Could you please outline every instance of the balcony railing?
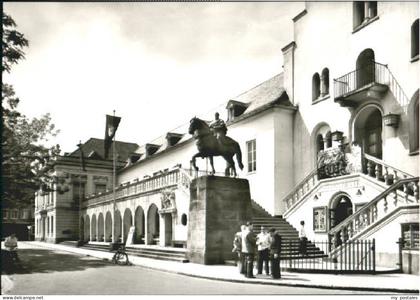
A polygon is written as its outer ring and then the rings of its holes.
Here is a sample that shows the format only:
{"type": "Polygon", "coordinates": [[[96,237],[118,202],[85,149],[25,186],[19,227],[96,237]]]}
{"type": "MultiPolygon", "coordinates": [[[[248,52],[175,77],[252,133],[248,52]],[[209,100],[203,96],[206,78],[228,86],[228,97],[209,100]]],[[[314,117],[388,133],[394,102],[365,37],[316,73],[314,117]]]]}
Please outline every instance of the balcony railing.
{"type": "Polygon", "coordinates": [[[389,72],[387,66],[376,62],[372,62],[360,68],[346,74],[334,80],[334,86],[335,98],[339,98],[373,83],[381,84],[385,85],[389,85],[389,72]]]}
{"type": "Polygon", "coordinates": [[[335,98],[342,98],[364,87],[374,84],[386,85],[393,94],[398,103],[399,103],[406,113],[409,101],[409,100],[404,91],[388,67],[389,66],[376,62],[372,62],[360,68],[346,74],[334,80],[334,90],[335,98]]]}
{"type": "MultiPolygon", "coordinates": [[[[208,172],[204,171],[191,171],[187,169],[177,168],[172,170],[155,175],[152,177],[141,180],[134,180],[134,181],[122,184],[116,188],[115,195],[116,200],[127,197],[156,191],[177,186],[184,190],[189,190],[190,183],[193,178],[200,176],[208,175],[208,172]]],[[[114,200],[113,190],[103,193],[87,196],[85,201],[82,204],[82,208],[101,203],[106,203],[114,200]]]]}

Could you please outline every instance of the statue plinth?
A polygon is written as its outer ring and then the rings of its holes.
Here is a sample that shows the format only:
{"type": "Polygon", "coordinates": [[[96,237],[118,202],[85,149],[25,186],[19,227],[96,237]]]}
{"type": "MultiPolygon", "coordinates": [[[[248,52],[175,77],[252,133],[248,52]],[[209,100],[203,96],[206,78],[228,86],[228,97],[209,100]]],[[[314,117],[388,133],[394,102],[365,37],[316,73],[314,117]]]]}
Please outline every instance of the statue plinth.
{"type": "Polygon", "coordinates": [[[240,231],[240,226],[251,220],[252,216],[252,208],[248,180],[225,177],[211,176],[204,176],[193,180],[190,186],[190,201],[188,229],[188,257],[191,262],[203,264],[222,264],[227,260],[232,260],[236,254],[232,253],[233,243],[233,239],[236,232],[240,231]]]}

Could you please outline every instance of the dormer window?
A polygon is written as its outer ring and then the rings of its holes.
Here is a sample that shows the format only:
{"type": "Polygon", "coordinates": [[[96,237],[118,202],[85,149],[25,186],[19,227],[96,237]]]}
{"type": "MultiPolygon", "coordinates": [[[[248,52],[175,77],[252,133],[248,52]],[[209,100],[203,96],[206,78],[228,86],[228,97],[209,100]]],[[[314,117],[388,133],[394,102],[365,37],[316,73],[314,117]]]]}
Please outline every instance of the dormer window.
{"type": "Polygon", "coordinates": [[[152,155],[158,150],[160,146],[159,145],[151,144],[147,144],[145,145],[146,153],[146,157],[148,157],[152,155]]]}
{"type": "Polygon", "coordinates": [[[248,104],[241,102],[233,100],[230,100],[227,104],[226,108],[228,111],[228,121],[232,121],[235,118],[243,114],[246,109],[248,106],[248,104]]]}
{"type": "Polygon", "coordinates": [[[166,136],[167,143],[167,147],[170,147],[175,145],[180,141],[183,136],[182,134],[168,132],[166,136]]]}
{"type": "Polygon", "coordinates": [[[141,158],[141,154],[137,153],[134,153],[130,154],[130,155],[128,159],[130,161],[127,161],[131,164],[136,162],[141,158]]]}

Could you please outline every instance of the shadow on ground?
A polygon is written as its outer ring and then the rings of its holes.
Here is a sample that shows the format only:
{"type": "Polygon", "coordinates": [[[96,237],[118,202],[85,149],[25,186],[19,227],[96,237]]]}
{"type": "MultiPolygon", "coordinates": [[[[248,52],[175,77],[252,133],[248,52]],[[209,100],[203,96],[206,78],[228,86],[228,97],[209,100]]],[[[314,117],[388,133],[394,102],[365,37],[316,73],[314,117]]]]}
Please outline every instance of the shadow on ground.
{"type": "Polygon", "coordinates": [[[45,273],[69,271],[80,271],[92,268],[102,268],[110,265],[108,262],[85,256],[58,252],[46,249],[19,249],[19,262],[12,262],[2,250],[2,274],[22,274],[45,273]]]}

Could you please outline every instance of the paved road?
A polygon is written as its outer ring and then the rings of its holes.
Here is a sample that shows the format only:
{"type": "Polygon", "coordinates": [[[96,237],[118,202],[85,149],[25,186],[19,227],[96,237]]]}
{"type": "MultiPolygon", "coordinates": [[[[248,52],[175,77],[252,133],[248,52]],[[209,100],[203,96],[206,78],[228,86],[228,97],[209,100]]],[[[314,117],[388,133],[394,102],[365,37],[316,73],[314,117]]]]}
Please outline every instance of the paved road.
{"type": "MultiPolygon", "coordinates": [[[[22,270],[2,271],[2,290],[5,294],[24,295],[32,294],[43,295],[99,295],[103,294],[112,295],[118,294],[122,295],[153,294],[198,294],[202,295],[215,294],[278,294],[282,295],[291,294],[357,294],[355,292],[308,288],[303,288],[252,284],[234,283],[196,278],[147,269],[137,266],[117,266],[99,259],[61,251],[38,248],[25,248],[19,250],[22,263],[22,270]]],[[[367,294],[363,292],[358,294],[367,294]]]]}

